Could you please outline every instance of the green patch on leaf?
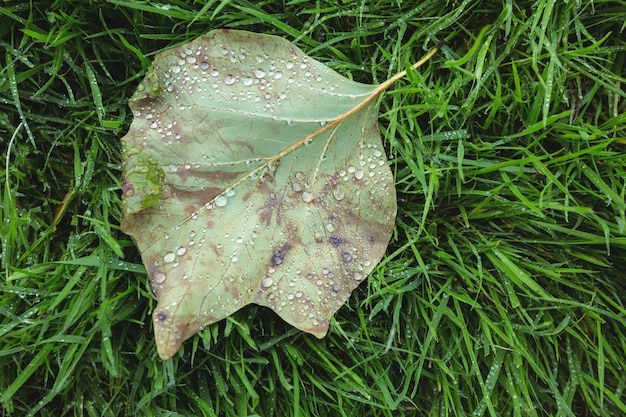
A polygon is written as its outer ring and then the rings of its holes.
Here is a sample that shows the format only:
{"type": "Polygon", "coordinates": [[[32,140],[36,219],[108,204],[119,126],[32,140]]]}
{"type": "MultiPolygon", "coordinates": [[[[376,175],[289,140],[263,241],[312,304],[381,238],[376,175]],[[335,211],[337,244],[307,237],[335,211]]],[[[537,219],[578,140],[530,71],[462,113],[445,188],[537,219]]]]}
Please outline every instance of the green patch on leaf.
{"type": "Polygon", "coordinates": [[[124,152],[124,162],[123,174],[124,178],[123,185],[123,212],[127,215],[131,215],[159,203],[164,189],[164,185],[165,175],[163,170],[156,159],[149,155],[133,149],[133,150],[124,152]]]}

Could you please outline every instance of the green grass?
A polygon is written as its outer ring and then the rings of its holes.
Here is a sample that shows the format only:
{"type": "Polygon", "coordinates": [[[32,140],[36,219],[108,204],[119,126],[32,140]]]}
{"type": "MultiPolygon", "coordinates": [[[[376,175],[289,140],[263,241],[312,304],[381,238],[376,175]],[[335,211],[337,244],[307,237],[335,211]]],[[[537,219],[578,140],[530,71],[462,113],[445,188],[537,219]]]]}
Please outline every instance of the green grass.
{"type": "Polygon", "coordinates": [[[134,0],[5,1],[0,3],[0,153],[3,157],[1,183],[0,416],[249,416],[626,416],[626,204],[625,3],[621,1],[445,1],[309,2],[178,0],[163,3],[134,0]],[[395,85],[382,99],[380,125],[396,178],[399,206],[395,236],[383,262],[334,317],[329,335],[321,340],[298,333],[265,308],[249,306],[191,339],[172,360],[159,360],[153,343],[150,314],[155,304],[138,252],[129,237],[120,232],[120,139],[132,120],[126,104],[155,54],[220,26],[281,35],[345,76],[364,82],[381,82],[407,67],[440,41],[447,42],[430,62],[395,85]]]}

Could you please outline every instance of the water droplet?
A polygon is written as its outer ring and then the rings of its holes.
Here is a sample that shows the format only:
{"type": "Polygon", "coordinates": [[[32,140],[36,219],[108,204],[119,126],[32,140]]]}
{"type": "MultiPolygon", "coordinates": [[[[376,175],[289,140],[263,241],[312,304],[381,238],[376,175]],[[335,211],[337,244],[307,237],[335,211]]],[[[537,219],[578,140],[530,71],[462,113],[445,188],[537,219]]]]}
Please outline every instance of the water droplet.
{"type": "Polygon", "coordinates": [[[215,77],[219,75],[219,71],[217,69],[213,68],[212,70],[211,68],[210,75],[211,75],[215,77]]]}
{"type": "Polygon", "coordinates": [[[166,279],[166,275],[163,273],[161,272],[157,272],[153,275],[153,279],[154,283],[158,284],[162,284],[165,280],[166,279]]]}
{"type": "Polygon", "coordinates": [[[175,74],[180,73],[181,69],[179,66],[174,66],[171,68],[171,72],[175,74]]]}
{"type": "Polygon", "coordinates": [[[266,75],[267,74],[263,71],[259,69],[255,69],[254,72],[254,76],[259,79],[264,78],[266,75]]]}
{"type": "Polygon", "coordinates": [[[196,62],[196,57],[194,56],[188,56],[187,59],[186,59],[189,64],[195,64],[196,62]]]}
{"type": "Polygon", "coordinates": [[[183,256],[186,252],[187,249],[184,247],[179,247],[176,252],[179,256],[183,256]]]}
{"type": "Polygon", "coordinates": [[[223,195],[219,195],[215,200],[215,205],[219,207],[224,207],[227,203],[227,198],[223,195]]]}
{"type": "Polygon", "coordinates": [[[326,230],[329,232],[333,232],[334,230],[334,226],[330,223],[329,222],[326,226],[326,230]]]}
{"type": "Polygon", "coordinates": [[[303,190],[303,188],[302,184],[298,182],[294,182],[292,185],[292,187],[295,192],[299,192],[303,190]]]}
{"type": "Polygon", "coordinates": [[[343,199],[345,195],[344,194],[343,190],[339,189],[340,188],[335,188],[333,191],[333,196],[335,199],[339,201],[343,199]]]}
{"type": "Polygon", "coordinates": [[[230,85],[234,84],[236,80],[234,76],[229,74],[224,77],[224,82],[226,85],[230,85]]]}
{"type": "Polygon", "coordinates": [[[176,259],[176,255],[172,252],[168,252],[164,254],[163,261],[166,263],[170,263],[172,262],[176,259]]]}
{"type": "Polygon", "coordinates": [[[343,262],[347,263],[351,262],[353,258],[351,254],[349,252],[345,252],[342,254],[342,258],[343,262]]]}
{"type": "Polygon", "coordinates": [[[362,169],[361,171],[360,169],[355,172],[355,178],[360,180],[361,179],[364,177],[364,173],[362,169]]]}
{"type": "Polygon", "coordinates": [[[200,68],[204,70],[208,69],[209,68],[209,64],[205,61],[202,61],[200,64],[200,68]]]}
{"type": "Polygon", "coordinates": [[[322,127],[327,125],[327,121],[325,120],[321,121],[320,120],[320,124],[322,127]]]}
{"type": "Polygon", "coordinates": [[[273,285],[273,280],[271,277],[267,277],[267,276],[263,278],[262,282],[262,286],[266,288],[268,288],[273,285]]]}
{"type": "Polygon", "coordinates": [[[313,199],[312,193],[308,191],[304,191],[306,192],[303,192],[302,197],[303,201],[307,202],[307,203],[312,201],[313,199]]]}
{"type": "Polygon", "coordinates": [[[249,77],[244,77],[242,81],[245,86],[249,86],[253,84],[253,79],[249,77]]]}
{"type": "Polygon", "coordinates": [[[284,261],[284,257],[285,253],[281,250],[279,249],[275,251],[271,261],[272,262],[272,266],[276,266],[281,265],[284,261]]]}
{"type": "Polygon", "coordinates": [[[293,125],[294,123],[294,121],[290,119],[286,121],[287,125],[293,125]]]}
{"type": "Polygon", "coordinates": [[[361,273],[357,272],[355,272],[353,276],[355,280],[359,280],[359,281],[363,279],[363,275],[361,273]]]}

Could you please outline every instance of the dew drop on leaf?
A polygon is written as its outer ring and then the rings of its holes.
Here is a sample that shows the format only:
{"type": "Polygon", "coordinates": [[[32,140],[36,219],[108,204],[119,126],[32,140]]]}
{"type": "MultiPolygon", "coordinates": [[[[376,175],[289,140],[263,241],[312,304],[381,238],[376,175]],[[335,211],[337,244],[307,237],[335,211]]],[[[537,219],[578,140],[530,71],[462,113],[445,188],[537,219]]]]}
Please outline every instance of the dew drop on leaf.
{"type": "Polygon", "coordinates": [[[228,201],[226,196],[222,195],[219,195],[215,200],[215,205],[219,207],[225,207],[228,201]]]}

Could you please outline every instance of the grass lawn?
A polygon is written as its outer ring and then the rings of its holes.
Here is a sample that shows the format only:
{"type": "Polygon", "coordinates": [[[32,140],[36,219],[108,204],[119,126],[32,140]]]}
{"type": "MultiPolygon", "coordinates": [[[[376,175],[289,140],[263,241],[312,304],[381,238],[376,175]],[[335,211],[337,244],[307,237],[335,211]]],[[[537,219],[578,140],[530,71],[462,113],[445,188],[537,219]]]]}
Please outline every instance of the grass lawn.
{"type": "Polygon", "coordinates": [[[163,0],[5,0],[0,3],[0,214],[0,416],[579,416],[626,416],[626,71],[626,5],[625,1],[546,0],[524,1],[329,1],[163,0]],[[320,340],[291,328],[267,308],[250,305],[189,339],[175,357],[162,362],[156,353],[151,316],[156,303],[134,241],[121,232],[121,139],[133,119],[127,104],[156,54],[222,26],[279,35],[350,79],[378,84],[408,67],[440,42],[446,42],[429,62],[392,86],[381,99],[380,128],[396,181],[398,209],[394,236],[382,262],[333,318],[328,336],[320,340]]]}

